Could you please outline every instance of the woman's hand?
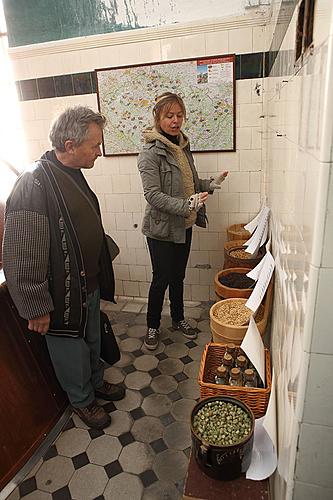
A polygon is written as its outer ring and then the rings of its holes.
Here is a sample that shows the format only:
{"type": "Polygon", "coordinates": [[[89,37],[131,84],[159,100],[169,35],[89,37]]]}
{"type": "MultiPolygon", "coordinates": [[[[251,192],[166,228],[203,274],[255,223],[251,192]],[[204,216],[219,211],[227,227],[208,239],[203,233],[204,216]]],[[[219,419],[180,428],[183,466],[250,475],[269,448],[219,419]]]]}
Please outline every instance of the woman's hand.
{"type": "Polygon", "coordinates": [[[217,189],[221,189],[221,184],[226,178],[228,174],[228,171],[225,171],[218,176],[219,177],[213,178],[212,179],[208,189],[212,190],[217,189]]]}
{"type": "Polygon", "coordinates": [[[191,210],[199,211],[199,210],[203,205],[207,199],[208,197],[208,192],[199,192],[201,193],[196,193],[191,196],[188,198],[189,208],[191,210]]]}
{"type": "Polygon", "coordinates": [[[208,197],[208,192],[200,192],[199,195],[200,198],[200,202],[202,205],[207,201],[208,197]]]}

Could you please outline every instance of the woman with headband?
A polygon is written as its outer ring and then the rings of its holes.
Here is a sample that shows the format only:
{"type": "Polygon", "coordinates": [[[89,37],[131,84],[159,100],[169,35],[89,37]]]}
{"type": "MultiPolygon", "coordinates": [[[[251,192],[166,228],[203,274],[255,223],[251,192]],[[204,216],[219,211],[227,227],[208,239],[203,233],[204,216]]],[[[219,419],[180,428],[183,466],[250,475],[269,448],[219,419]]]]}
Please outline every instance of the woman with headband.
{"type": "Polygon", "coordinates": [[[149,292],[147,318],[147,332],[144,342],[147,349],[152,350],[157,348],[159,340],[159,328],[165,292],[169,286],[170,309],[173,329],[180,331],[187,339],[196,339],[198,330],[191,327],[184,317],[184,305],[183,294],[185,273],[190,249],[193,224],[206,228],[205,202],[214,189],[218,188],[229,172],[225,172],[215,179],[199,179],[186,135],[180,130],[186,117],[186,109],[181,97],[171,92],[167,92],[157,97],[153,111],[154,127],[144,131],[145,144],[138,158],[138,166],[141,176],[145,198],[147,202],[142,228],[143,234],[146,236],[152,265],[153,277],[149,292]]]}

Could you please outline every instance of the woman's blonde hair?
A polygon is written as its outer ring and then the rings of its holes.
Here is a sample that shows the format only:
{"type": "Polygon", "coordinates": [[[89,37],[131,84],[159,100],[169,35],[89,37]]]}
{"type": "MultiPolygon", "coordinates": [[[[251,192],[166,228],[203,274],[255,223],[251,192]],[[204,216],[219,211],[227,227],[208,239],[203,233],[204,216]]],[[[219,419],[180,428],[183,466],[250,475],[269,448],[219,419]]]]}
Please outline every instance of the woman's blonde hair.
{"type": "Polygon", "coordinates": [[[155,104],[153,109],[154,125],[157,130],[160,131],[160,122],[162,114],[167,114],[171,107],[174,103],[178,103],[181,108],[182,112],[184,116],[184,121],[186,118],[186,109],[183,101],[181,97],[177,94],[170,92],[166,92],[155,98],[155,104]]]}

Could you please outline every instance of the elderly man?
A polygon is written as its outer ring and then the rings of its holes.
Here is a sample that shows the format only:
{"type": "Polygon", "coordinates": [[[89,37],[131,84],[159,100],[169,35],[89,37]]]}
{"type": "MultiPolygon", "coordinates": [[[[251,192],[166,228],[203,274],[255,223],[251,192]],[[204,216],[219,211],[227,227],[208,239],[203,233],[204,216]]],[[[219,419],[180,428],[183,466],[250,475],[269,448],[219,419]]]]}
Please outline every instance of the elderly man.
{"type": "Polygon", "coordinates": [[[51,359],[59,382],[66,392],[75,412],[90,427],[101,429],[111,424],[110,415],[96,401],[96,397],[112,401],[122,399],[125,394],[124,388],[103,380],[103,365],[100,361],[100,298],[114,302],[114,278],[111,260],[101,220],[99,204],[95,195],[89,187],[81,171],[92,168],[96,159],[101,155],[102,130],[105,124],[105,118],[87,107],[80,106],[66,109],[53,123],[49,136],[53,149],[47,152],[19,177],[7,201],[3,253],[4,270],[9,291],[21,317],[28,320],[28,329],[45,336],[51,359]]]}

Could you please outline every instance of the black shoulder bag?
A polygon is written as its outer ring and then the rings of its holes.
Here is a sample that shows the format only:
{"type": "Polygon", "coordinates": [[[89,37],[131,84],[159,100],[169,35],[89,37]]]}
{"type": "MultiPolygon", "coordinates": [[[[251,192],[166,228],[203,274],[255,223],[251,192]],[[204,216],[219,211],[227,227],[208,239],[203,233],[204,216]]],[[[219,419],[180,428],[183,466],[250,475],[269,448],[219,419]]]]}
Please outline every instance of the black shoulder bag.
{"type": "Polygon", "coordinates": [[[101,359],[111,365],[115,364],[120,358],[120,351],[107,314],[100,310],[100,320],[101,342],[101,353],[100,355],[101,359]]]}

